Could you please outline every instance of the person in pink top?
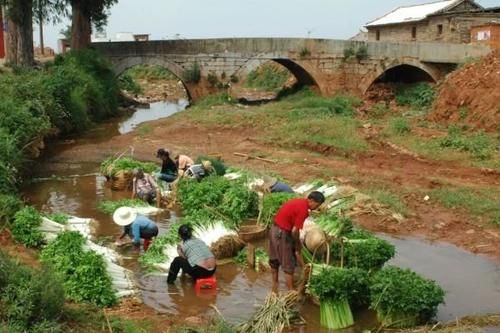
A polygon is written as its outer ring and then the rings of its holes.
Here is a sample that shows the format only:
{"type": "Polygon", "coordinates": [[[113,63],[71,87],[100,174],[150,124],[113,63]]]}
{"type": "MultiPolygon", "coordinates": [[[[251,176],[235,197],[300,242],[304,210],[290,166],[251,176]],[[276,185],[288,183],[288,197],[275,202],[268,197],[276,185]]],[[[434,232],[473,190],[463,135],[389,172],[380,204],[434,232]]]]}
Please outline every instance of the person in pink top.
{"type": "Polygon", "coordinates": [[[179,177],[182,177],[186,170],[193,165],[194,165],[194,161],[189,157],[186,155],[184,155],[180,154],[175,157],[175,162],[177,166],[178,172],[179,177]]]}
{"type": "Polygon", "coordinates": [[[153,203],[156,198],[158,194],[158,186],[156,182],[152,176],[148,173],[144,173],[142,169],[135,169],[134,172],[133,184],[132,199],[136,198],[136,197],[148,202],[149,203],[153,203]]]}

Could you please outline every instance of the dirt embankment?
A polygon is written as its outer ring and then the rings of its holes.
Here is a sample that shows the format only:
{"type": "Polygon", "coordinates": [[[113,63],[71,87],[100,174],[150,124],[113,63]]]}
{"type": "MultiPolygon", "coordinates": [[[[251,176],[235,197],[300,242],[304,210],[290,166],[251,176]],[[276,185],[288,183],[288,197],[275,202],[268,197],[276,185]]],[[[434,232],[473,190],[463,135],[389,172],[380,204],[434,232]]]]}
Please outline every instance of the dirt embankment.
{"type": "Polygon", "coordinates": [[[484,129],[488,131],[500,131],[500,51],[494,51],[486,57],[477,62],[465,65],[464,67],[450,74],[445,80],[439,89],[438,96],[433,106],[433,110],[429,115],[428,120],[450,124],[464,124],[473,128],[484,129]]]}

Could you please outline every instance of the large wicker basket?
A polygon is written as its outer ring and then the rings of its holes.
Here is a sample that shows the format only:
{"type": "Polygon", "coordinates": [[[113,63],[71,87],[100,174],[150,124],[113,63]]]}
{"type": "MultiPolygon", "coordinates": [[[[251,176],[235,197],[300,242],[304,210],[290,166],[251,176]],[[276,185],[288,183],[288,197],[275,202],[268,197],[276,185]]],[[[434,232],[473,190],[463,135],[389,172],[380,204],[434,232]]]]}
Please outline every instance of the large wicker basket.
{"type": "Polygon", "coordinates": [[[264,238],[268,233],[268,229],[264,226],[259,224],[255,224],[253,225],[242,225],[238,233],[239,236],[243,241],[248,242],[255,240],[258,240],[264,238]]]}
{"type": "Polygon", "coordinates": [[[111,179],[111,188],[114,190],[120,191],[128,189],[130,189],[132,184],[133,176],[133,172],[129,171],[120,170],[113,175],[111,179]]]}

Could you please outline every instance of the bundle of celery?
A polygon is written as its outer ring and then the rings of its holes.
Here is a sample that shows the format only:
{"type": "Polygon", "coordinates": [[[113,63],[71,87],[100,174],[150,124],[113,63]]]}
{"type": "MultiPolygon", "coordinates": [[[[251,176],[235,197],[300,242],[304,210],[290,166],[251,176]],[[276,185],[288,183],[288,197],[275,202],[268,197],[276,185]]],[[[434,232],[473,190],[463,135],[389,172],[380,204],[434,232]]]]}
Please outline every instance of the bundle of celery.
{"type": "Polygon", "coordinates": [[[388,242],[373,235],[368,232],[361,229],[354,229],[346,234],[344,234],[343,243],[337,242],[333,242],[331,245],[331,257],[333,261],[338,263],[343,262],[343,267],[354,268],[354,267],[363,269],[370,272],[379,270],[389,260],[395,255],[395,247],[388,242]]]}
{"type": "Polygon", "coordinates": [[[351,303],[356,302],[361,298],[368,297],[368,273],[359,269],[345,269],[324,265],[313,265],[312,274],[308,288],[312,294],[319,297],[320,301],[320,324],[330,329],[340,329],[352,326],[354,322],[350,305],[351,303]]]}
{"type": "Polygon", "coordinates": [[[328,235],[337,238],[341,237],[348,233],[352,230],[353,226],[352,220],[348,217],[341,216],[335,213],[328,213],[322,215],[315,219],[315,223],[328,235]]]}
{"type": "Polygon", "coordinates": [[[371,299],[371,308],[377,311],[378,320],[386,327],[404,328],[426,323],[434,317],[436,313],[438,305],[444,302],[445,291],[433,281],[426,279],[407,269],[402,269],[394,266],[390,266],[381,270],[375,274],[370,285],[371,299]]]}

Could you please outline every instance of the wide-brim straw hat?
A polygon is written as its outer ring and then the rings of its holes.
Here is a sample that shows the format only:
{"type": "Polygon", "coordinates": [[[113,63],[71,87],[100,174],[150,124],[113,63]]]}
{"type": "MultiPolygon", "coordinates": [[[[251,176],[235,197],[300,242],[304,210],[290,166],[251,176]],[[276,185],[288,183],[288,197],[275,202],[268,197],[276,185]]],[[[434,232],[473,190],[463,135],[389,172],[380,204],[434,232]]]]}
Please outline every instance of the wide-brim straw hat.
{"type": "Polygon", "coordinates": [[[117,225],[124,226],[131,225],[129,224],[133,223],[137,216],[136,212],[133,208],[129,207],[121,207],[117,209],[116,209],[114,213],[113,214],[113,220],[117,225]]]}
{"type": "Polygon", "coordinates": [[[277,180],[276,178],[272,177],[266,175],[266,176],[263,177],[263,187],[266,188],[270,188],[274,185],[276,184],[277,180]]]}

